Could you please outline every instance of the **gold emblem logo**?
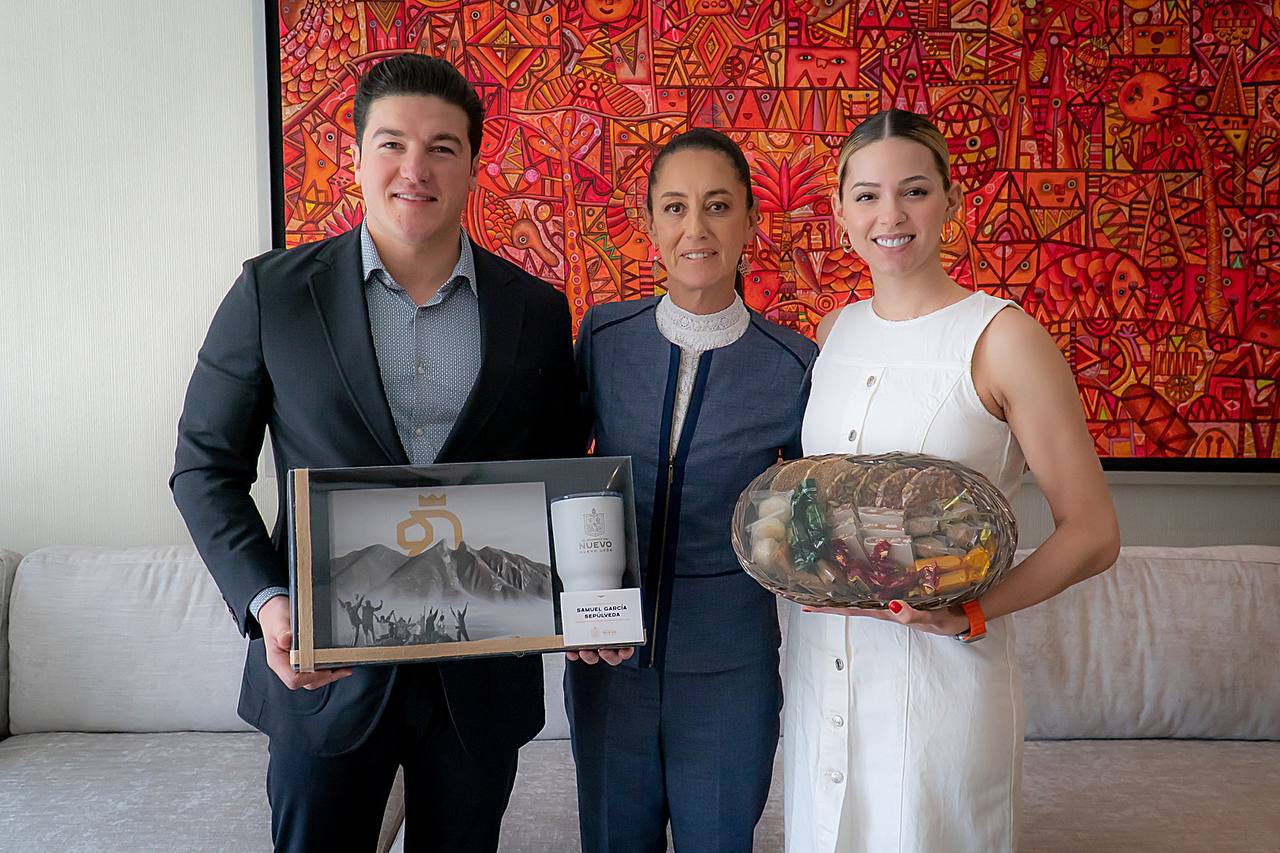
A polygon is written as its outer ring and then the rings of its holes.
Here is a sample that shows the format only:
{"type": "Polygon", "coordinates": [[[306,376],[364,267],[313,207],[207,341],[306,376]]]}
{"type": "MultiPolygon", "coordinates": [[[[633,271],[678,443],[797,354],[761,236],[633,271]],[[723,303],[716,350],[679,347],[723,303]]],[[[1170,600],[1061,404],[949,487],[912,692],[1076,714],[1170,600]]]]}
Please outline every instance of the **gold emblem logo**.
{"type": "Polygon", "coordinates": [[[445,509],[447,495],[419,495],[418,500],[419,508],[409,512],[409,516],[397,525],[397,545],[411,557],[421,554],[437,541],[437,537],[432,519],[442,520],[448,522],[453,538],[453,548],[457,548],[463,540],[463,532],[461,522],[455,514],[445,509]],[[411,538],[410,532],[420,528],[421,534],[411,538]]]}

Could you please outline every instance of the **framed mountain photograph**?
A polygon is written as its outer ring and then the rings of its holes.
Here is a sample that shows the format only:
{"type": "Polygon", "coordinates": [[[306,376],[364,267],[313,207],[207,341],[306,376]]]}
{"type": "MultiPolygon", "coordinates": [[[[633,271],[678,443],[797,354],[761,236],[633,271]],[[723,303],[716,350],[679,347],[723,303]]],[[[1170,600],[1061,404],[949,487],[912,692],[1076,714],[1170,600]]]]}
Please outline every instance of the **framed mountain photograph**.
{"type": "Polygon", "coordinates": [[[294,668],[304,671],[342,666],[560,651],[574,646],[566,642],[561,607],[565,583],[557,571],[553,540],[562,543],[560,564],[573,569],[570,586],[575,615],[580,609],[611,627],[603,632],[593,623],[589,641],[576,647],[617,647],[643,644],[630,458],[601,458],[336,469],[299,469],[290,473],[291,595],[294,617],[294,668]],[[585,587],[600,603],[580,603],[584,587],[577,583],[583,561],[615,571],[585,587]],[[570,519],[553,528],[552,515],[570,519]]]}

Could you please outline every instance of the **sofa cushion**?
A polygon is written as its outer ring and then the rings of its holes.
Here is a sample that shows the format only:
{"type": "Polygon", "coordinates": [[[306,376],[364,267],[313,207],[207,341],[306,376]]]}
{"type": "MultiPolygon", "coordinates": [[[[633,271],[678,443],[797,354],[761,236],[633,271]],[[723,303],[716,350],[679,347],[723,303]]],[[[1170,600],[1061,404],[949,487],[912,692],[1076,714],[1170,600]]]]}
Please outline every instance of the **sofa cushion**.
{"type": "MultiPolygon", "coordinates": [[[[1269,607],[1257,603],[1280,601],[1280,547],[1230,546],[1191,548],[1125,546],[1115,567],[1015,616],[1017,654],[1027,710],[1027,736],[1032,739],[1170,737],[1280,740],[1280,682],[1272,654],[1280,645],[1280,622],[1269,607]]],[[[563,661],[545,656],[548,724],[540,738],[567,737],[562,685],[563,661]]],[[[785,647],[788,603],[778,600],[785,647]]],[[[1018,562],[1031,552],[1019,551],[1018,562]]]]}
{"type": "Polygon", "coordinates": [[[11,737],[0,744],[0,834],[25,850],[93,851],[120,850],[269,850],[271,846],[270,814],[265,789],[266,737],[255,733],[97,734],[78,733],[43,733],[11,737]]]}
{"type": "Polygon", "coordinates": [[[54,731],[162,732],[167,731],[245,731],[250,728],[235,715],[245,647],[219,593],[192,547],[127,549],[47,548],[28,555],[18,568],[10,601],[10,727],[14,734],[54,731]]]}
{"type": "Polygon", "coordinates": [[[1280,739],[1280,686],[1274,654],[1280,646],[1280,619],[1276,618],[1274,602],[1280,601],[1280,547],[1223,546],[1196,548],[1125,547],[1113,569],[1077,585],[1046,602],[1015,614],[1019,664],[1026,700],[1029,738],[1183,738],[1280,739]]]}
{"type": "Polygon", "coordinates": [[[1178,851],[1213,851],[1217,853],[1245,853],[1277,849],[1280,825],[1280,742],[1168,740],[1076,741],[1028,742],[1024,756],[1023,806],[1020,853],[1065,853],[1084,850],[1096,853],[1174,853],[1178,851]]]}
{"type": "MultiPolygon", "coordinates": [[[[576,791],[576,777],[569,741],[547,739],[530,743],[521,749],[518,771],[511,798],[503,819],[499,848],[502,853],[577,853],[581,852],[576,791]]],[[[753,846],[753,851],[783,851],[782,757],[780,745],[775,761],[773,784],[763,817],[757,826],[753,846]]],[[[404,853],[404,830],[402,826],[391,847],[390,853],[404,853]]]]}
{"type": "Polygon", "coordinates": [[[20,555],[0,548],[0,739],[8,734],[9,713],[8,706],[9,681],[8,674],[8,605],[14,576],[21,559],[20,555]]]}
{"type": "MultiPolygon", "coordinates": [[[[0,838],[21,839],[21,849],[93,853],[100,851],[260,851],[271,850],[270,811],[266,793],[267,737],[258,733],[177,732],[152,734],[116,733],[44,733],[20,735],[0,743],[0,838]]],[[[377,852],[389,849],[404,818],[402,773],[397,775],[383,819],[377,852]]]]}
{"type": "MultiPolygon", "coordinates": [[[[1211,850],[1217,853],[1245,853],[1273,849],[1280,834],[1280,812],[1273,807],[1280,798],[1280,743],[1168,740],[1048,741],[1027,743],[1024,759],[1020,853],[1109,853],[1176,853],[1211,850]]],[[[573,853],[580,850],[573,765],[569,744],[564,741],[534,741],[522,750],[518,776],[502,829],[502,853],[535,853],[551,850],[573,853]]],[[[782,749],[780,745],[768,802],[755,836],[756,853],[780,853],[783,849],[783,810],[782,749]]]]}

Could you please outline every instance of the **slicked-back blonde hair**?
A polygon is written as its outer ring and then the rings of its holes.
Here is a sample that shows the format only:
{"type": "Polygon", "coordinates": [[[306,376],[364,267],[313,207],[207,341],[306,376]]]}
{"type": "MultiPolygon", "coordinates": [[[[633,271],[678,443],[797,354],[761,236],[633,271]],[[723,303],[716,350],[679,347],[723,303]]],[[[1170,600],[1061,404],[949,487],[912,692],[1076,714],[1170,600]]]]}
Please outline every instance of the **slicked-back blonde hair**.
{"type": "Polygon", "coordinates": [[[928,148],[941,175],[944,191],[949,191],[952,184],[949,165],[949,152],[946,139],[938,129],[924,116],[908,111],[894,108],[881,111],[862,121],[844,141],[841,147],[838,163],[838,192],[842,198],[847,162],[853,154],[875,142],[891,138],[900,138],[918,143],[928,148]]]}

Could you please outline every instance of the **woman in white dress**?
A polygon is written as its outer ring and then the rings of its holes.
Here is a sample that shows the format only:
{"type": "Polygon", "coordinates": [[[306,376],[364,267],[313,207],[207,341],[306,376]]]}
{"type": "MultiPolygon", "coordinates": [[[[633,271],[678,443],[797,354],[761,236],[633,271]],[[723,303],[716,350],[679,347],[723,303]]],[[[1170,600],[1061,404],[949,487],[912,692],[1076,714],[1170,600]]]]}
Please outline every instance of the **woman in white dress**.
{"type": "Polygon", "coordinates": [[[980,599],[977,607],[923,612],[897,601],[886,611],[791,609],[787,646],[784,735],[787,851],[993,853],[1015,850],[1024,719],[1010,616],[1110,567],[1118,553],[1119,535],[1114,510],[1082,412],[1072,374],[1049,335],[1013,303],[958,286],[942,267],[939,248],[943,228],[961,209],[961,190],[950,181],[946,140],[924,117],[890,109],[865,120],[842,145],[834,206],[844,245],[859,254],[871,271],[875,296],[826,315],[818,330],[819,353],[802,433],[804,454],[918,452],[953,460],[979,471],[1010,496],[1028,466],[1051,507],[1056,529],[1039,548],[980,599]]]}

